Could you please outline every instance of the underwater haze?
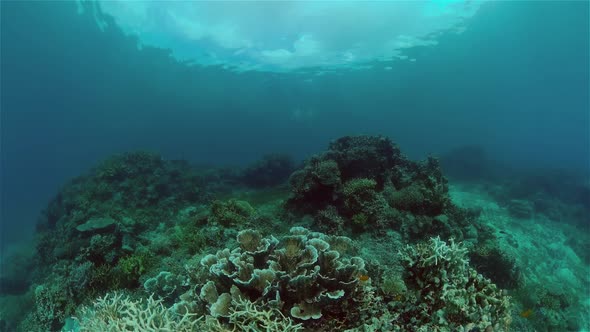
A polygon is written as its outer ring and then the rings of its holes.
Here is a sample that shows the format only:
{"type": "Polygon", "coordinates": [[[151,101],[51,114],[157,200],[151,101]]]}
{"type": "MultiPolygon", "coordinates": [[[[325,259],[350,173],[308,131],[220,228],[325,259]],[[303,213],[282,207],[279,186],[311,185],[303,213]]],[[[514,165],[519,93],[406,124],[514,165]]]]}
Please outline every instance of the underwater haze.
{"type": "MultiPolygon", "coordinates": [[[[274,260],[295,236],[301,247],[314,246],[318,262],[332,253],[317,243],[321,240],[336,248],[336,236],[351,238],[358,250],[349,258],[342,254],[338,267],[352,272],[337,286],[316,282],[331,292],[314,297],[326,310],[303,306],[313,301],[280,292],[294,285],[271,290],[281,297],[280,309],[264,307],[268,289],[249,289],[244,280],[233,282],[252,302],[246,305],[233,289],[220,289],[221,280],[189,274],[181,276],[199,286],[191,310],[225,328],[237,328],[251,321],[235,313],[244,305],[271,312],[276,325],[253,330],[311,331],[368,328],[385,331],[432,330],[436,324],[460,331],[515,331],[587,331],[590,308],[589,278],[590,226],[590,4],[584,1],[107,1],[1,1],[0,144],[0,255],[3,260],[0,281],[0,304],[13,304],[14,312],[0,306],[0,331],[79,331],[103,328],[82,307],[116,289],[132,299],[159,282],[161,273],[177,273],[198,257],[240,244],[245,256],[244,236],[258,239],[274,260]],[[429,264],[409,264],[442,249],[452,252],[449,270],[484,275],[469,284],[481,286],[497,308],[491,314],[482,303],[460,311],[478,319],[455,319],[457,312],[432,323],[427,316],[404,323],[404,317],[419,317],[419,289],[404,278],[429,264]],[[89,292],[56,300],[54,285],[67,276],[89,292]],[[393,248],[402,255],[390,270],[376,267],[393,248]],[[401,322],[376,327],[365,315],[369,312],[380,320],[401,322]],[[173,233],[195,231],[197,226],[207,230],[199,239],[173,233]],[[29,257],[16,269],[7,257],[13,254],[29,257]],[[233,309],[213,313],[232,293],[233,309]],[[127,272],[118,284],[104,284],[114,273],[127,272]],[[52,256],[33,261],[27,250],[52,256]],[[372,304],[356,302],[369,294],[376,297],[372,304]],[[374,303],[394,309],[379,313],[374,303]],[[255,234],[242,232],[260,222],[255,234]],[[52,265],[62,270],[49,272],[52,265]]],[[[178,293],[184,284],[160,299],[172,308],[190,300],[178,293]]],[[[430,317],[443,316],[441,304],[428,303],[430,317]]],[[[284,271],[272,270],[273,280],[267,285],[284,283],[284,271]]],[[[204,329],[198,321],[189,327],[167,326],[177,331],[204,329]]],[[[212,259],[199,264],[223,271],[212,259]]]]}
{"type": "MultiPolygon", "coordinates": [[[[434,45],[410,47],[404,53],[416,61],[382,61],[360,70],[341,69],[322,75],[315,69],[311,73],[237,72],[217,66],[186,66],[171,56],[173,50],[150,47],[137,48],[138,37],[126,35],[109,15],[101,18],[107,25],[98,25],[91,7],[79,14],[74,2],[51,2],[7,1],[2,5],[2,219],[18,225],[18,230],[6,225],[7,241],[30,231],[37,212],[64,181],[112,153],[137,149],[158,150],[167,157],[218,164],[247,163],[269,152],[284,151],[300,159],[319,150],[330,140],[345,134],[378,133],[390,136],[412,156],[434,155],[465,144],[481,145],[504,162],[525,167],[552,167],[587,171],[589,162],[588,15],[586,2],[486,2],[469,21],[464,33],[441,32],[434,45]]],[[[275,7],[283,2],[270,3],[275,7]]]]}

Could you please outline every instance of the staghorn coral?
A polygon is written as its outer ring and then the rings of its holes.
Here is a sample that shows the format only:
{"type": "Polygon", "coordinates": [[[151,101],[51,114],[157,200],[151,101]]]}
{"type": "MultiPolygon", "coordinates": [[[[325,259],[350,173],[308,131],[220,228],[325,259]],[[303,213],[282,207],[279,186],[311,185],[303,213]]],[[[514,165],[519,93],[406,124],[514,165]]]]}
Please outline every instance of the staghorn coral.
{"type": "Polygon", "coordinates": [[[168,308],[163,305],[161,300],[155,300],[151,295],[144,303],[143,299],[133,300],[121,293],[109,293],[103,297],[99,297],[90,307],[86,306],[81,308],[78,318],[78,331],[83,332],[94,332],[98,331],[113,332],[141,331],[150,332],[174,331],[185,332],[200,330],[201,321],[191,314],[177,315],[168,308]]]}

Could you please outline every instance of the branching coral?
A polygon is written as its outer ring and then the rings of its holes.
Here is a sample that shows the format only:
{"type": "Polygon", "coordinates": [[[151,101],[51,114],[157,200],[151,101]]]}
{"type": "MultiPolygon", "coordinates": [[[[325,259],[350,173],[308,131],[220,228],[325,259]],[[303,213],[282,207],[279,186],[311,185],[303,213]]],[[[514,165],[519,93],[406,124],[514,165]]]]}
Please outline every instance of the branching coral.
{"type": "Polygon", "coordinates": [[[413,293],[413,300],[399,305],[400,320],[407,328],[413,326],[434,330],[434,326],[446,327],[450,330],[469,329],[477,328],[481,330],[491,328],[495,331],[507,331],[511,321],[509,297],[488,279],[479,274],[469,266],[466,248],[452,240],[448,244],[438,238],[433,238],[427,243],[422,243],[415,246],[407,246],[400,254],[408,273],[407,281],[409,288],[413,293]]]}
{"type": "Polygon", "coordinates": [[[200,330],[201,321],[192,314],[177,315],[168,308],[163,305],[161,300],[156,300],[150,296],[144,303],[143,299],[137,300],[133,300],[121,293],[111,293],[97,299],[91,307],[82,307],[79,318],[79,331],[97,332],[95,331],[116,332],[141,331],[150,332],[187,332],[200,330]]]}

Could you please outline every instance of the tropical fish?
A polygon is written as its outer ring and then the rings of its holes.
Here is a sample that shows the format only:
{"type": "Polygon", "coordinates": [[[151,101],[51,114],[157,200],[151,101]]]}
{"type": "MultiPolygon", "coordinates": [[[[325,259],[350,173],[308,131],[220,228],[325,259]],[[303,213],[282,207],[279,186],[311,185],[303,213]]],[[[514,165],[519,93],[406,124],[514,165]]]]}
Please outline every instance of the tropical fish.
{"type": "Polygon", "coordinates": [[[532,309],[529,309],[522,311],[519,315],[524,318],[529,319],[534,314],[534,310],[532,309]]]}
{"type": "Polygon", "coordinates": [[[371,278],[367,275],[361,274],[361,276],[360,274],[358,278],[361,282],[365,282],[369,280],[371,278]]]}

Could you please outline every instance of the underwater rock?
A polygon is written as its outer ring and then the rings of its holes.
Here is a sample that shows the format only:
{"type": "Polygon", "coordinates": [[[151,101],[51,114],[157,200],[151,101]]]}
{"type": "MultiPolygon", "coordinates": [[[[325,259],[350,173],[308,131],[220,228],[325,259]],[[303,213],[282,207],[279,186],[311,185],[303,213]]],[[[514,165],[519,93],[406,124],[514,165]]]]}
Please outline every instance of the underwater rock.
{"type": "MultiPolygon", "coordinates": [[[[287,235],[274,237],[260,232],[271,228],[261,224],[261,206],[256,210],[246,201],[207,194],[207,180],[186,169],[183,163],[172,163],[156,158],[129,155],[102,166],[96,174],[81,178],[66,187],[51,207],[52,227],[41,228],[37,252],[48,256],[36,276],[47,275],[51,282],[39,277],[33,282],[47,287],[57,280],[69,286],[56,289],[55,294],[76,294],[76,297],[52,297],[51,302],[61,312],[51,317],[38,316],[44,302],[35,303],[33,319],[45,326],[56,326],[78,306],[93,295],[123,288],[135,299],[149,293],[169,307],[171,312],[205,317],[203,324],[239,329],[244,326],[263,326],[260,317],[265,317],[271,326],[290,326],[293,332],[304,326],[310,330],[338,330],[344,328],[366,328],[369,321],[382,321],[381,330],[393,330],[392,325],[403,321],[407,315],[421,314],[428,309],[428,317],[450,321],[456,317],[472,324],[457,308],[461,300],[472,296],[465,280],[486,296],[495,297],[497,293],[486,279],[465,272],[464,251],[437,241],[435,252],[443,256],[427,257],[418,266],[406,265],[409,270],[420,268],[428,270],[413,279],[437,292],[449,278],[454,282],[446,292],[425,295],[443,297],[433,302],[415,302],[415,295],[421,291],[409,279],[406,285],[401,278],[402,266],[390,266],[390,270],[399,270],[398,279],[383,280],[378,257],[367,255],[367,267],[363,258],[351,256],[361,250],[349,237],[329,235],[351,233],[372,240],[387,232],[400,233],[399,238],[414,241],[437,235],[462,239],[467,229],[471,229],[470,237],[476,243],[479,229],[473,219],[450,202],[446,181],[435,158],[420,162],[408,161],[388,138],[377,136],[343,137],[330,144],[329,150],[312,158],[290,176],[292,194],[286,205],[277,205],[272,215],[277,235],[290,225],[282,221],[298,213],[310,213],[309,223],[326,233],[314,232],[302,227],[292,227],[287,235]],[[449,251],[457,250],[461,268],[453,270],[443,263],[449,251]],[[441,310],[440,304],[447,305],[453,312],[449,314],[441,310]],[[201,256],[206,247],[214,254],[201,256]],[[446,275],[436,268],[445,267],[446,275]],[[77,290],[74,285],[88,285],[77,290]],[[260,229],[247,229],[254,225],[260,229]],[[116,232],[104,232],[115,228],[116,232]]],[[[483,329],[487,318],[479,317],[492,300],[472,305],[468,308],[483,329]]],[[[217,184],[225,180],[213,172],[217,184]]],[[[422,318],[425,327],[432,322],[422,318]]],[[[117,298],[128,302],[125,296],[117,298]]]]}

